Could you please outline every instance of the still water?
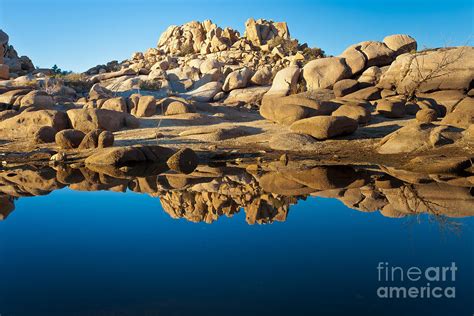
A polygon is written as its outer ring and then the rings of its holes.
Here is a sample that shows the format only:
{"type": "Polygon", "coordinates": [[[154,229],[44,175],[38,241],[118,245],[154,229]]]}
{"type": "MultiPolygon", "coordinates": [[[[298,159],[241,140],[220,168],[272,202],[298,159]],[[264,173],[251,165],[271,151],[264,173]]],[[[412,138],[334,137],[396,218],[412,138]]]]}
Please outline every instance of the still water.
{"type": "MultiPolygon", "coordinates": [[[[365,211],[347,206],[347,200],[322,194],[299,196],[280,205],[277,192],[266,195],[266,201],[271,200],[277,211],[259,202],[259,208],[267,208],[263,215],[251,215],[249,208],[222,203],[215,206],[216,216],[183,213],[178,205],[172,212],[169,206],[177,201],[183,206],[185,194],[175,201],[168,193],[150,194],[138,193],[135,186],[129,184],[122,192],[100,191],[91,192],[82,191],[72,185],[58,188],[34,197],[7,197],[15,208],[0,223],[0,312],[1,316],[47,315],[345,315],[473,315],[473,217],[463,213],[458,216],[423,213],[388,217],[377,211],[365,211]],[[425,278],[417,282],[397,279],[393,284],[378,280],[380,262],[406,270],[410,268],[449,267],[454,263],[457,269],[454,282],[449,271],[448,280],[427,282],[425,278]],[[430,287],[455,288],[455,298],[379,298],[377,290],[383,286],[426,287],[428,282],[430,287]]],[[[25,183],[36,183],[30,175],[27,182],[14,181],[16,190],[26,194],[25,183]]],[[[200,189],[200,184],[195,182],[180,192],[200,189]]],[[[466,209],[465,199],[459,203],[460,207],[466,209]]]]}

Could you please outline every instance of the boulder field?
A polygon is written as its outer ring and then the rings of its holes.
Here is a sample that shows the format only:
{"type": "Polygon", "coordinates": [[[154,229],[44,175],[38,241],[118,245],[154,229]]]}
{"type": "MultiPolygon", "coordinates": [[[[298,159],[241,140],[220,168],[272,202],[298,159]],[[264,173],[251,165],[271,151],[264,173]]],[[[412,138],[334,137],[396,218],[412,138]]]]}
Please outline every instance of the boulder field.
{"type": "Polygon", "coordinates": [[[474,167],[456,163],[462,158],[473,159],[474,87],[474,46],[447,47],[418,50],[418,43],[413,37],[403,34],[390,35],[380,40],[370,40],[350,45],[337,56],[328,56],[319,48],[313,48],[292,38],[287,23],[250,19],[245,22],[243,33],[228,27],[221,27],[209,20],[170,27],[160,36],[156,46],[143,52],[136,52],[129,59],[96,66],[80,74],[55,74],[49,69],[35,69],[27,56],[20,57],[8,42],[8,35],[2,31],[0,37],[0,151],[4,153],[21,152],[28,158],[33,152],[49,150],[57,153],[53,160],[74,156],[94,165],[131,163],[167,160],[175,153],[178,162],[170,162],[170,166],[185,173],[192,169],[196,157],[226,156],[263,153],[277,157],[281,154],[354,163],[373,163],[424,169],[430,163],[452,169],[453,164],[470,173],[474,167]],[[433,156],[444,157],[445,162],[419,158],[433,156]],[[158,148],[164,152],[158,160],[152,154],[158,148]],[[190,159],[187,164],[179,159],[190,159]]]}

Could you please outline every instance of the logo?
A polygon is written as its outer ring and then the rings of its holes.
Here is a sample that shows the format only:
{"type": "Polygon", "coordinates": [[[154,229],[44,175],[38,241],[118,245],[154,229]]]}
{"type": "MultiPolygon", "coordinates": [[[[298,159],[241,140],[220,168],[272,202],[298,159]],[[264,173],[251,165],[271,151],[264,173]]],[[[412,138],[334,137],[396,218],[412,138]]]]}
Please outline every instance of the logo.
{"type": "Polygon", "coordinates": [[[456,280],[456,272],[458,268],[454,262],[447,266],[437,266],[421,267],[413,266],[407,267],[393,266],[386,262],[379,262],[376,268],[378,277],[378,282],[382,284],[377,289],[377,297],[384,299],[403,299],[407,298],[416,299],[427,299],[456,298],[456,290],[454,283],[456,280]]]}

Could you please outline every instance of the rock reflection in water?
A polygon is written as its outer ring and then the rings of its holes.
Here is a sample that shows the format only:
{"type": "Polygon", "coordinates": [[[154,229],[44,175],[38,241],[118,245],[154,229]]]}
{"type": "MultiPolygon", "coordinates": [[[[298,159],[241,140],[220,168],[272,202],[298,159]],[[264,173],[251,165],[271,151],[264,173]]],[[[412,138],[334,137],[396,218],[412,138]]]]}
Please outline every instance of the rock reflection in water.
{"type": "Polygon", "coordinates": [[[199,166],[190,176],[170,172],[165,165],[139,165],[134,167],[115,168],[111,167],[73,168],[66,166],[36,168],[32,166],[0,171],[0,219],[5,219],[14,209],[14,198],[43,195],[65,187],[79,191],[97,191],[104,190],[122,192],[129,190],[138,193],[145,193],[159,198],[164,210],[173,218],[183,218],[190,221],[212,223],[224,215],[229,217],[243,209],[248,224],[262,224],[286,220],[290,206],[309,196],[336,198],[350,208],[365,212],[379,211],[384,216],[396,218],[425,213],[435,215],[450,217],[465,217],[474,215],[473,175],[461,177],[450,175],[424,175],[382,167],[369,169],[347,166],[318,166],[310,168],[297,168],[293,167],[273,168],[274,171],[263,171],[255,172],[236,167],[221,167],[199,166]]]}

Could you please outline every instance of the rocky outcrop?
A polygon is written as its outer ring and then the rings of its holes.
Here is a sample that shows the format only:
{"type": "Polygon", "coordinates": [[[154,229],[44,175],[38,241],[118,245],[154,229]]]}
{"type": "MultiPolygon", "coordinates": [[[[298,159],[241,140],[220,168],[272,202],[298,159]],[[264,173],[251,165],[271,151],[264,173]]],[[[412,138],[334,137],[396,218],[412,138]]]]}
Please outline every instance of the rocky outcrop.
{"type": "Polygon", "coordinates": [[[26,56],[22,56],[20,57],[12,45],[9,45],[9,36],[4,32],[0,29],[0,80],[7,80],[11,77],[15,78],[26,74],[32,72],[35,68],[31,60],[26,56]]]}
{"type": "Polygon", "coordinates": [[[290,33],[287,24],[284,22],[277,22],[269,21],[262,19],[256,20],[250,17],[245,23],[245,30],[244,37],[251,42],[254,46],[259,46],[267,44],[271,40],[277,38],[286,39],[290,39],[290,33]]]}

